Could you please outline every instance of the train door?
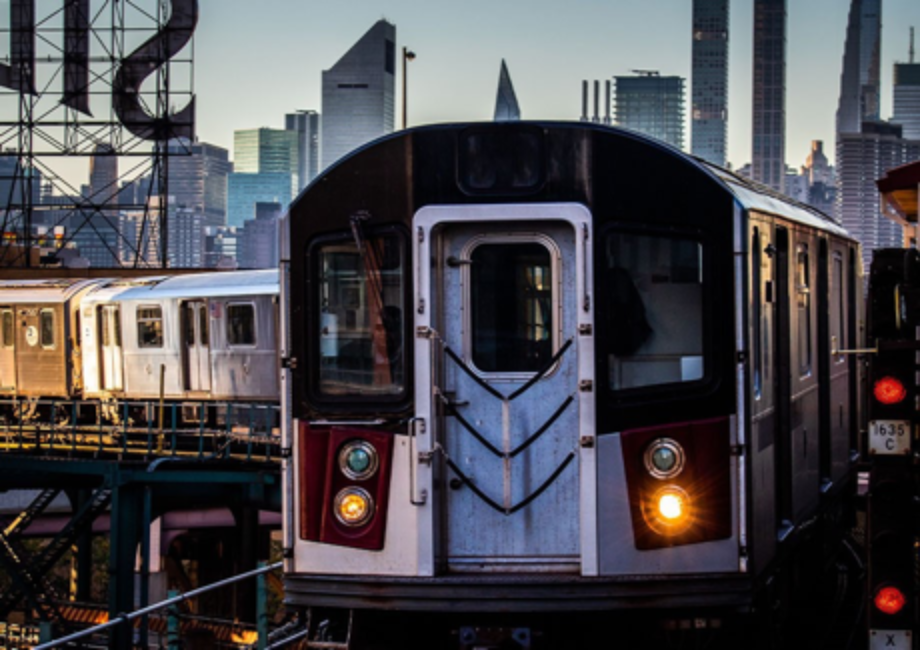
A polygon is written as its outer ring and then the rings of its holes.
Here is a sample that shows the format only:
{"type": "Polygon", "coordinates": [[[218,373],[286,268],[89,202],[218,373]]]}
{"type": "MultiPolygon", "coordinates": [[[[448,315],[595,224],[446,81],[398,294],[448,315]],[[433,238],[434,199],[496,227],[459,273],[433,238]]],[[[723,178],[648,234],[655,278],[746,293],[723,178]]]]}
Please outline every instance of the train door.
{"type": "Polygon", "coordinates": [[[120,307],[116,305],[103,305],[98,307],[98,316],[97,320],[99,331],[98,340],[100,344],[100,388],[105,391],[118,391],[123,390],[123,354],[121,330],[120,307]]]}
{"type": "Polygon", "coordinates": [[[776,288],[774,307],[775,336],[774,377],[775,402],[776,406],[774,459],[776,494],[776,520],[781,539],[791,531],[793,519],[793,483],[792,460],[793,456],[791,399],[792,395],[791,308],[792,293],[790,289],[790,239],[788,230],[778,226],[775,231],[775,261],[774,268],[776,288]]]}
{"type": "Polygon", "coordinates": [[[208,302],[203,300],[188,301],[183,304],[184,356],[185,367],[184,374],[186,381],[186,390],[193,392],[210,392],[211,386],[208,302]]]}
{"type": "Polygon", "coordinates": [[[0,311],[0,389],[11,390],[16,388],[15,344],[14,313],[10,307],[2,307],[0,311]]]}
{"type": "Polygon", "coordinates": [[[503,211],[519,218],[546,206],[521,207],[521,212],[498,206],[443,208],[433,228],[436,266],[430,297],[441,346],[436,391],[444,398],[439,442],[443,451],[442,562],[449,571],[586,571],[582,535],[593,522],[593,505],[594,463],[587,451],[593,438],[593,403],[589,398],[593,377],[590,343],[590,298],[587,290],[589,262],[589,226],[584,208],[567,208],[583,218],[579,224],[563,221],[557,206],[556,220],[504,220],[503,211]]]}

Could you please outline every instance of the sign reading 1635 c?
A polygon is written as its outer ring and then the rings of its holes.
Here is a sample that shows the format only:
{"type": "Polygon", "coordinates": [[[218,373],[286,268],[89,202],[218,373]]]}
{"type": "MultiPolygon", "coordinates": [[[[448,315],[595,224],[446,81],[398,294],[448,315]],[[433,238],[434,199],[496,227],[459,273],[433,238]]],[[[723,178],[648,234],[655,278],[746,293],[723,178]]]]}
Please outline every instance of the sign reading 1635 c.
{"type": "MultiPolygon", "coordinates": [[[[164,26],[121,61],[113,79],[112,104],[119,121],[132,133],[141,139],[160,140],[177,137],[193,138],[194,98],[182,109],[168,117],[150,115],[140,101],[140,88],[144,80],[165,64],[189,42],[198,22],[198,0],[170,0],[170,17],[164,26]]],[[[91,26],[90,0],[60,0],[63,4],[64,24],[63,105],[90,116],[90,77],[89,54],[91,26]]],[[[10,65],[0,64],[0,86],[32,95],[36,94],[35,72],[36,0],[10,0],[10,65]]]]}

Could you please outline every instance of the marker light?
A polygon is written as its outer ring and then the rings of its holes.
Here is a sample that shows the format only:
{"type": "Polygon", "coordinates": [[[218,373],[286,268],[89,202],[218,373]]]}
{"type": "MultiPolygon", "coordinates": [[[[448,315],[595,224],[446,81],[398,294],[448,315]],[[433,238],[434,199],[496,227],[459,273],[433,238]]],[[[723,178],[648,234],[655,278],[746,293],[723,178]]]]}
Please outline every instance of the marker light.
{"type": "Polygon", "coordinates": [[[895,377],[885,376],[875,382],[873,391],[876,400],[883,404],[888,405],[896,404],[904,400],[907,394],[903,383],[895,377]]]}
{"type": "Polygon", "coordinates": [[[902,610],[906,603],[906,599],[902,592],[897,588],[892,586],[887,586],[880,589],[876,594],[874,600],[875,607],[883,613],[890,615],[896,614],[902,610]]]}
{"type": "Polygon", "coordinates": [[[356,487],[350,487],[342,490],[336,495],[334,502],[334,512],[338,521],[349,527],[357,527],[367,522],[373,514],[374,508],[373,499],[367,491],[356,487]]]}
{"type": "Polygon", "coordinates": [[[368,442],[361,440],[351,440],[343,445],[338,455],[338,462],[340,469],[345,476],[353,480],[364,480],[370,478],[376,471],[379,465],[379,458],[375,448],[368,442]]]}
{"type": "Polygon", "coordinates": [[[644,456],[644,460],[647,471],[655,478],[663,479],[675,477],[683,470],[685,457],[684,451],[680,444],[671,439],[662,438],[653,441],[646,449],[644,456]]]}

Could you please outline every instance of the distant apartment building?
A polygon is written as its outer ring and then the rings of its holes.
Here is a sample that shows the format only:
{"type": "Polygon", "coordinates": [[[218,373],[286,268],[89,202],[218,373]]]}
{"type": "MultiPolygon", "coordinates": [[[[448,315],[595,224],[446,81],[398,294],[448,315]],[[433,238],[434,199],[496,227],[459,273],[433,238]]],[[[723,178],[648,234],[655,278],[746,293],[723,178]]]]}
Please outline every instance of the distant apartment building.
{"type": "Polygon", "coordinates": [[[778,191],[783,191],[786,166],[785,159],[785,110],[786,0],[754,0],[752,131],[752,157],[751,166],[753,179],[778,191]]]}
{"type": "Polygon", "coordinates": [[[729,0],[693,0],[691,103],[691,153],[723,168],[726,163],[728,104],[728,54],[729,32],[729,0]]]}
{"type": "Polygon", "coordinates": [[[382,19],[373,26],[329,69],[322,72],[322,139],[321,148],[322,169],[327,167],[359,146],[394,130],[395,103],[396,26],[382,19]]]}
{"type": "Polygon", "coordinates": [[[298,175],[299,179],[297,193],[301,190],[319,174],[320,152],[320,114],[312,110],[302,110],[295,113],[285,115],[285,129],[297,133],[298,159],[298,175]]]}
{"type": "Polygon", "coordinates": [[[614,102],[614,120],[617,125],[654,137],[681,149],[684,145],[684,79],[677,76],[662,76],[656,71],[639,71],[635,76],[614,76],[615,87],[614,102]]]}
{"type": "Polygon", "coordinates": [[[256,203],[256,211],[255,218],[246,221],[243,226],[239,244],[237,258],[240,268],[252,269],[269,268],[277,268],[279,263],[279,238],[280,218],[283,210],[280,203],[256,203]]]}

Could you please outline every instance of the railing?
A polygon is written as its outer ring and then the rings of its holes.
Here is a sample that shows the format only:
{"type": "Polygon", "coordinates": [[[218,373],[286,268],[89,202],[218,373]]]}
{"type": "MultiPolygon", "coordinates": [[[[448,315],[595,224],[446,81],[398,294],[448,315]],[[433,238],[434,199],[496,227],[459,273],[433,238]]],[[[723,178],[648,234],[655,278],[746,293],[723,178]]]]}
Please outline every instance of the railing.
{"type": "MultiPolygon", "coordinates": [[[[67,636],[35,646],[34,650],[48,650],[66,645],[84,638],[149,615],[154,612],[170,607],[197,596],[252,577],[260,577],[269,572],[280,569],[283,563],[278,562],[273,564],[265,566],[201,587],[192,590],[130,613],[121,615],[116,618],[106,622],[67,636]]],[[[264,608],[260,607],[257,616],[258,647],[265,648],[268,640],[268,626],[264,608]]],[[[178,625],[171,625],[171,635],[178,635],[178,625]]],[[[178,638],[170,638],[170,647],[178,646],[178,638]]],[[[264,592],[264,585],[260,585],[260,591],[264,592]]]]}
{"type": "Polygon", "coordinates": [[[170,456],[198,459],[232,459],[253,462],[277,462],[280,458],[280,407],[273,403],[239,403],[204,401],[163,402],[154,401],[109,401],[53,399],[36,400],[13,398],[0,400],[0,451],[57,456],[106,455],[139,459],[170,456]]]}

